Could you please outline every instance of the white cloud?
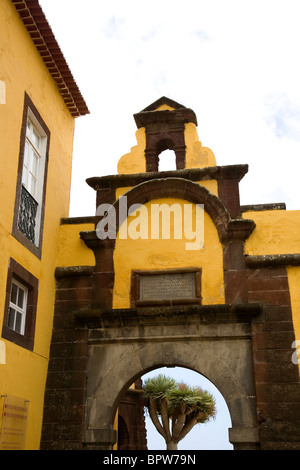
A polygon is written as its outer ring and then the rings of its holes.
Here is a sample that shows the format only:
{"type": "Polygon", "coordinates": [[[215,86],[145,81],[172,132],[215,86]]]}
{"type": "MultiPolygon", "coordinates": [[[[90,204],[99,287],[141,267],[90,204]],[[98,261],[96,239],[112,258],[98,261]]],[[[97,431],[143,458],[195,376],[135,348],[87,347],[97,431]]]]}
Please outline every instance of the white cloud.
{"type": "Polygon", "coordinates": [[[285,93],[280,94],[270,95],[266,97],[266,107],[268,114],[266,120],[277,137],[281,138],[284,137],[300,142],[300,101],[292,101],[290,97],[285,93]]]}
{"type": "Polygon", "coordinates": [[[119,39],[121,38],[120,32],[122,28],[122,27],[125,23],[125,20],[114,15],[109,18],[107,22],[102,29],[104,33],[105,37],[109,38],[110,39],[114,38],[119,39]]]}

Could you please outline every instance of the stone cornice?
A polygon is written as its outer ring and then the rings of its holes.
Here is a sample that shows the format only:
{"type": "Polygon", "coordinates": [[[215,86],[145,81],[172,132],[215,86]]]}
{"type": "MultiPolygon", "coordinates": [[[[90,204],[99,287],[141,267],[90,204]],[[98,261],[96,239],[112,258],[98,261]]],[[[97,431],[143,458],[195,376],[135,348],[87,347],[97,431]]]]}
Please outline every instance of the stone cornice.
{"type": "Polygon", "coordinates": [[[186,179],[192,181],[218,180],[225,179],[233,179],[240,181],[248,171],[248,165],[244,164],[239,165],[217,166],[212,167],[188,169],[170,171],[154,172],[149,172],[133,174],[128,174],[110,175],[99,177],[91,177],[86,180],[87,184],[95,190],[104,189],[115,189],[121,187],[131,187],[153,179],[161,179],[173,177],[186,179]]]}
{"type": "Polygon", "coordinates": [[[246,266],[253,269],[257,268],[268,267],[291,266],[300,266],[300,253],[293,254],[284,254],[270,255],[246,256],[245,258],[246,266]]]}
{"type": "Polygon", "coordinates": [[[183,109],[171,111],[169,110],[151,111],[134,114],[135,121],[138,128],[145,127],[150,128],[150,130],[152,126],[160,126],[164,124],[168,126],[172,126],[183,125],[187,123],[191,122],[197,125],[197,121],[196,116],[193,110],[186,108],[181,108],[183,109]]]}
{"type": "Polygon", "coordinates": [[[168,324],[178,324],[193,323],[197,324],[205,322],[206,323],[242,323],[251,321],[253,317],[259,315],[262,311],[261,304],[254,304],[194,305],[149,307],[105,310],[95,309],[80,310],[74,313],[77,320],[84,323],[90,328],[117,328],[131,325],[168,324]]]}

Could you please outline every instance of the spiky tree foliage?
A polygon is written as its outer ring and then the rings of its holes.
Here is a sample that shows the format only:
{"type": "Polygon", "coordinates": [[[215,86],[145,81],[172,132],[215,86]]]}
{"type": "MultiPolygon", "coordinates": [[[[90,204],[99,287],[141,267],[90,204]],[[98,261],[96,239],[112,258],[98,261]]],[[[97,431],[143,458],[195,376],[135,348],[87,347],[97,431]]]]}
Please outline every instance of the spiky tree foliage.
{"type": "Polygon", "coordinates": [[[176,450],[178,444],[197,423],[204,423],[215,417],[216,412],[215,401],[213,396],[208,391],[204,391],[198,387],[191,387],[183,383],[178,383],[173,379],[161,374],[146,381],[143,387],[145,406],[148,408],[150,417],[157,430],[165,438],[167,450],[176,450]]]}

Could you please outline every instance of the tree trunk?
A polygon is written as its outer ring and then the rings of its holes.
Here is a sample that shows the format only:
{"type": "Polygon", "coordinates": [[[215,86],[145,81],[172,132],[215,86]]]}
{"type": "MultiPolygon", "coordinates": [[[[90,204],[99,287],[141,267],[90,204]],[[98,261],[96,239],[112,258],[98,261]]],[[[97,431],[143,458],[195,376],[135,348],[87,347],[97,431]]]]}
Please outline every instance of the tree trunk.
{"type": "Polygon", "coordinates": [[[182,428],[180,433],[178,437],[178,442],[182,440],[191,430],[197,423],[197,420],[194,418],[193,418],[186,424],[185,424],[183,428],[182,428]]]}
{"type": "Polygon", "coordinates": [[[166,399],[163,398],[160,403],[162,424],[165,432],[166,437],[165,438],[167,442],[171,440],[171,436],[169,424],[168,408],[168,404],[166,399]]]}
{"type": "Polygon", "coordinates": [[[167,450],[177,450],[177,443],[171,440],[172,441],[167,442],[167,450]]]}
{"type": "Polygon", "coordinates": [[[159,420],[157,412],[157,405],[156,400],[151,398],[150,401],[149,407],[149,411],[150,417],[154,425],[159,433],[163,436],[166,441],[167,439],[167,437],[164,429],[159,420]]]}

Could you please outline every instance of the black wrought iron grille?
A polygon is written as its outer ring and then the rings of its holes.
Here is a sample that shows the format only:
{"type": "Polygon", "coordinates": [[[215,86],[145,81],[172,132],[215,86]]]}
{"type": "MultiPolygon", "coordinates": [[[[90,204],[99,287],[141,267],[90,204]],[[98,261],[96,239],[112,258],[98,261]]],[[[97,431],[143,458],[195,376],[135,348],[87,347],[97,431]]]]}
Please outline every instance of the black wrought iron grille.
{"type": "Polygon", "coordinates": [[[38,204],[36,200],[32,196],[26,189],[22,184],[21,190],[20,205],[19,209],[18,222],[18,229],[33,243],[35,243],[35,237],[36,219],[38,204]]]}

